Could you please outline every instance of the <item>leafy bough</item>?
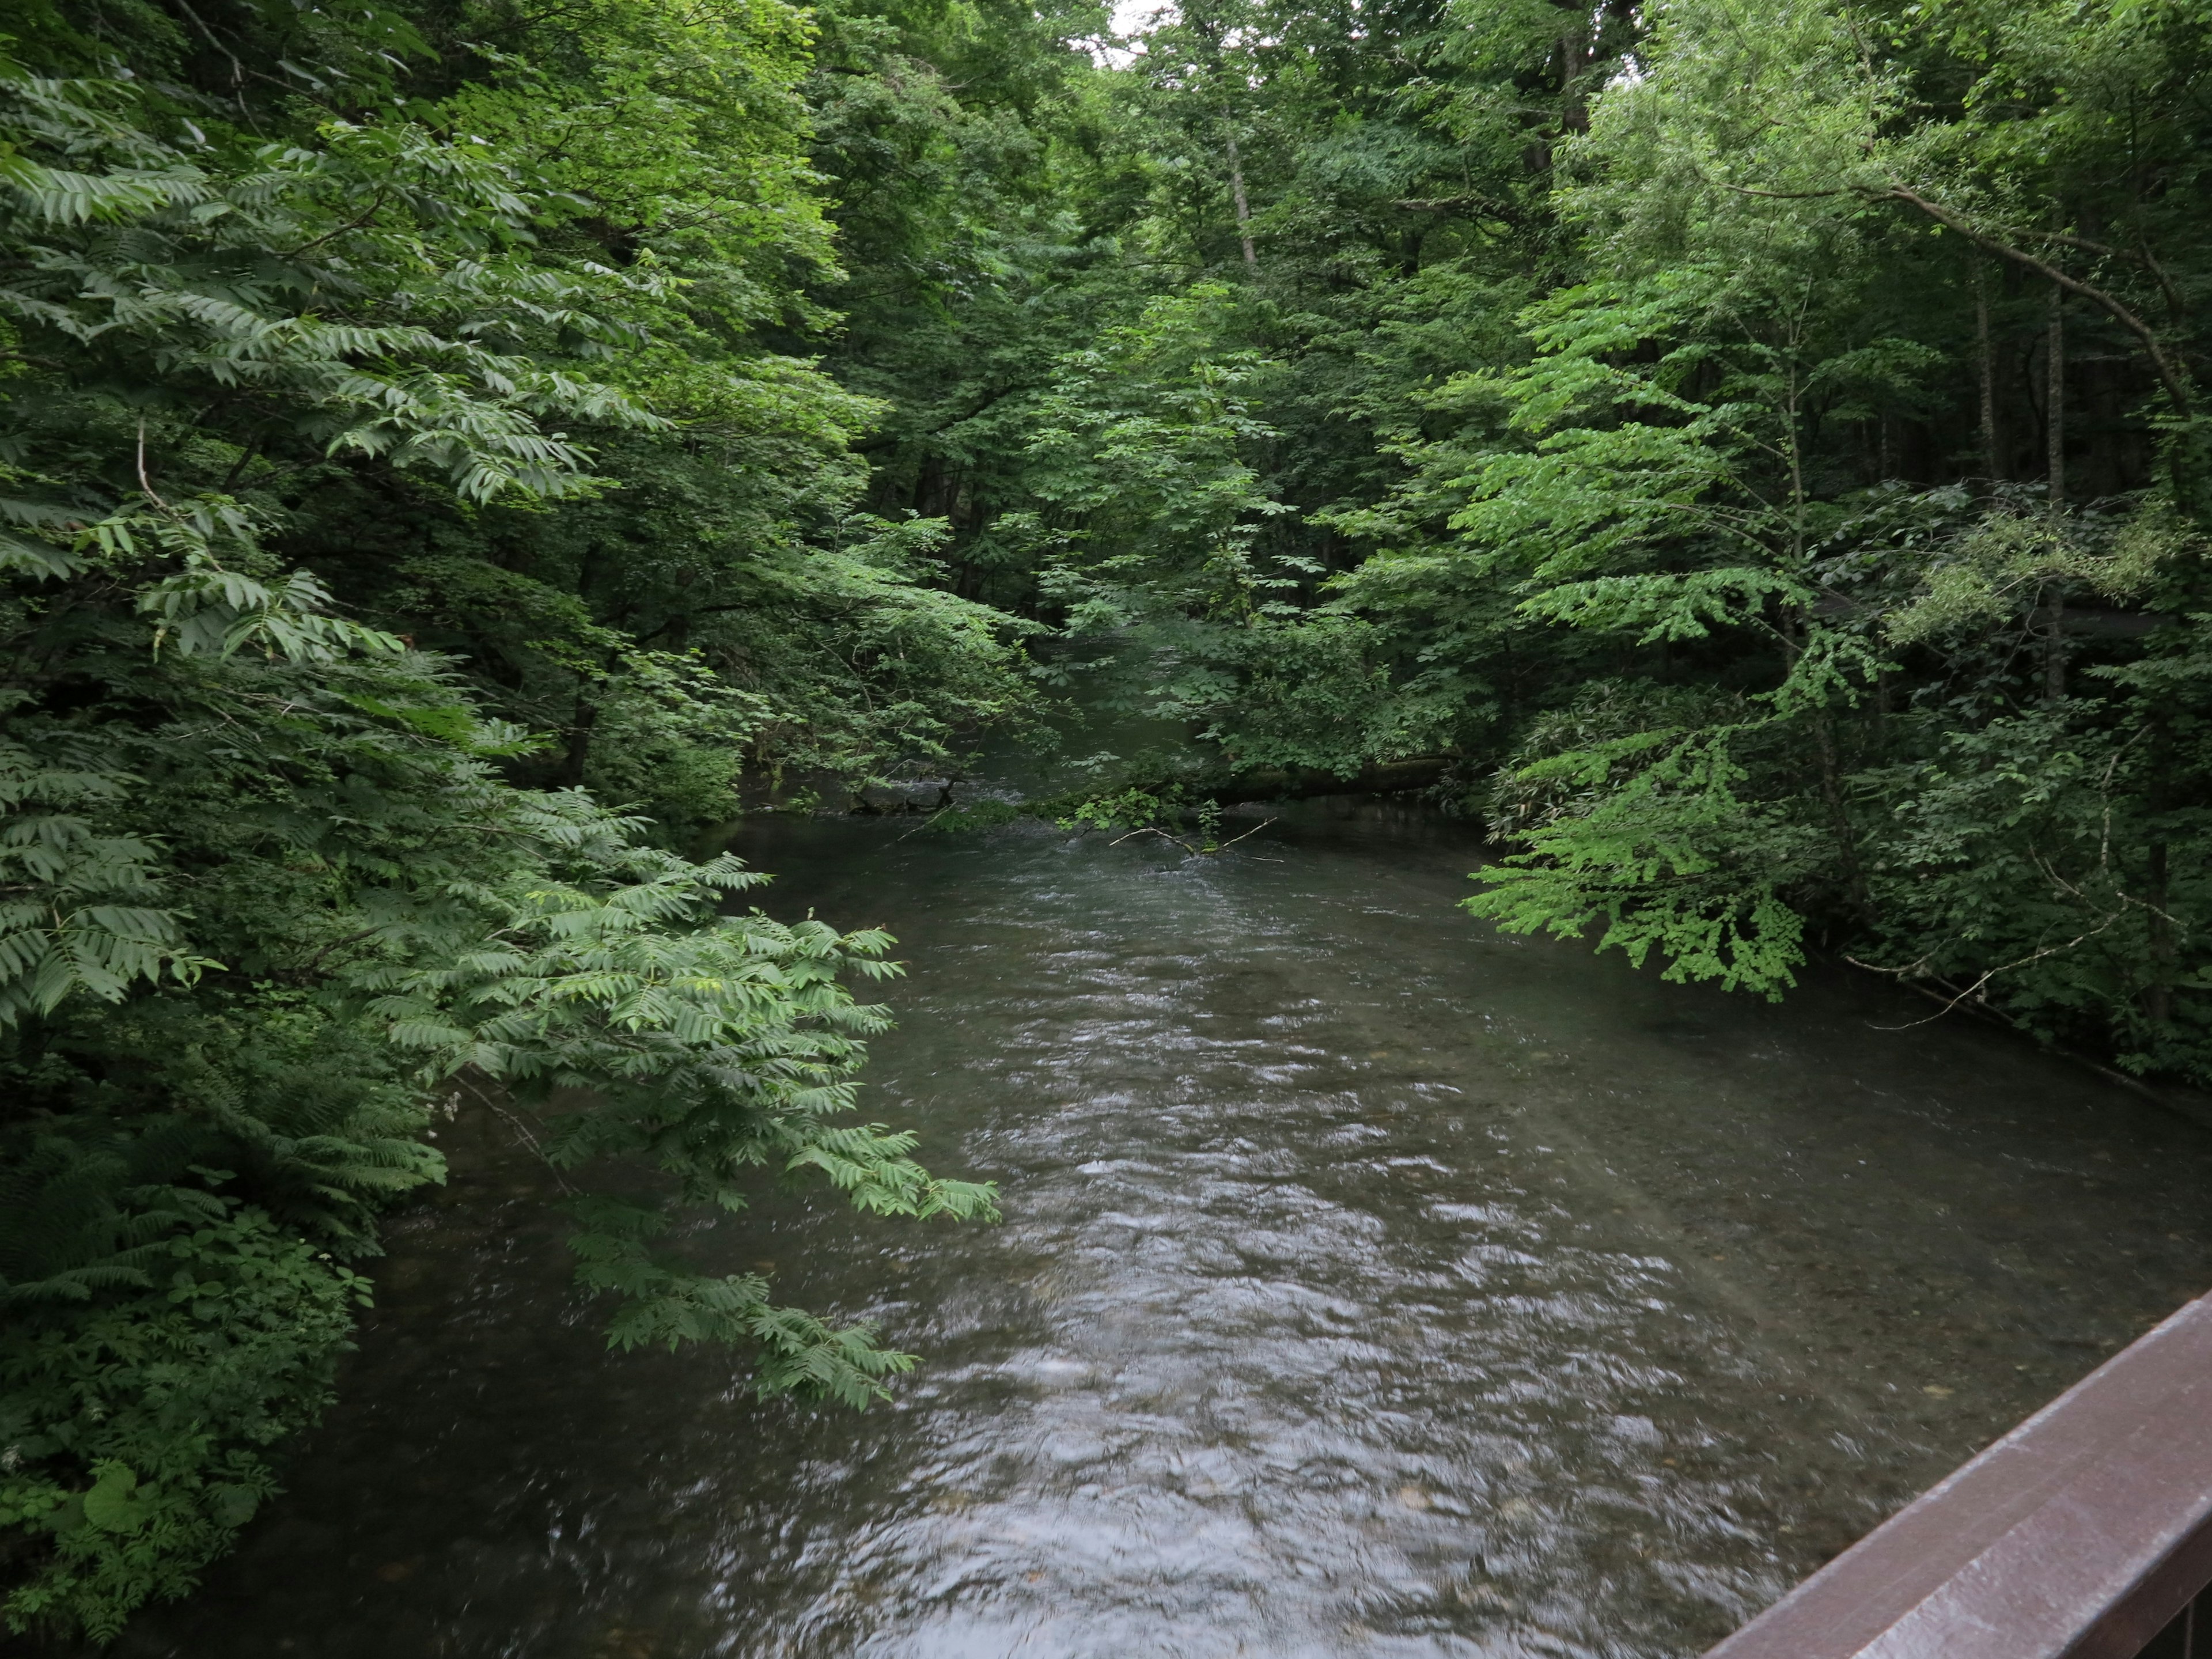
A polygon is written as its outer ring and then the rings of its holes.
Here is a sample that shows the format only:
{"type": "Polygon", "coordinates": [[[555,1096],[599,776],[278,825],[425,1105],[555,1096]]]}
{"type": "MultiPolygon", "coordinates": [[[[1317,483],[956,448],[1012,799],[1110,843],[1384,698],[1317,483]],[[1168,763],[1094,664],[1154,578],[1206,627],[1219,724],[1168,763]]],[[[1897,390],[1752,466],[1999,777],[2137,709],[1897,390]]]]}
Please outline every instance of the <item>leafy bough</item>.
{"type": "Polygon", "coordinates": [[[994,1218],[991,1185],[935,1179],[912,1160],[913,1135],[849,1121],[865,1037],[888,1026],[881,1009],[857,1003],[839,976],[888,977],[886,934],[714,913],[720,897],[764,880],[727,855],[700,865],[653,849],[623,845],[598,881],[531,886],[500,896],[507,921],[476,947],[425,966],[384,970],[371,1010],[397,1044],[420,1055],[422,1085],[475,1093],[488,1108],[506,1111],[496,1095],[538,1116],[525,1132],[557,1172],[607,1160],[653,1168],[672,1184],[664,1200],[571,1191],[580,1284],[623,1297],[609,1333],[613,1346],[711,1339],[753,1344],[761,1354],[760,1393],[796,1392],[860,1406],[884,1394],[883,1379],[913,1364],[911,1356],[878,1347],[868,1326],[832,1327],[811,1314],[771,1304],[763,1279],[696,1272],[652,1250],[680,1204],[742,1210],[747,1178],[763,1168],[824,1179],[859,1208],[879,1215],[994,1218]],[[588,1091],[592,1103],[563,1109],[563,1091],[588,1091]]]}
{"type": "Polygon", "coordinates": [[[1619,948],[1639,968],[1656,946],[1668,961],[1662,977],[1676,981],[1717,979],[1725,989],[1747,988],[1778,1000],[1802,959],[1802,920],[1783,896],[1786,886],[1819,866],[1820,837],[1771,803],[1744,799],[1736,791],[1747,771],[1730,754],[1730,739],[1756,728],[1734,724],[1698,730],[1662,728],[1632,732],[1538,761],[1507,775],[1517,787],[1563,793],[1568,801],[1516,836],[1526,849],[1475,873],[1488,890],[1462,902],[1510,932],[1578,939],[1596,926],[1599,949],[1619,948]]]}

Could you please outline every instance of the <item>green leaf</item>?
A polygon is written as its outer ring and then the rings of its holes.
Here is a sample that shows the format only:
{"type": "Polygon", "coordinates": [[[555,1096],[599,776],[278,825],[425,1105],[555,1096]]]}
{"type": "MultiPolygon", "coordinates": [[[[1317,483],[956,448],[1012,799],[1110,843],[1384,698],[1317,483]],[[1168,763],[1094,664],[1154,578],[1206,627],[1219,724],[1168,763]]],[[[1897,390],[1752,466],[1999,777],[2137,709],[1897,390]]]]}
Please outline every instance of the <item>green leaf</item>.
{"type": "Polygon", "coordinates": [[[97,1465],[98,1476],[94,1486],[83,1494],[83,1513],[87,1524],[112,1533],[136,1533],[144,1525],[152,1506],[138,1491],[138,1478],[129,1468],[115,1462],[97,1465]]]}

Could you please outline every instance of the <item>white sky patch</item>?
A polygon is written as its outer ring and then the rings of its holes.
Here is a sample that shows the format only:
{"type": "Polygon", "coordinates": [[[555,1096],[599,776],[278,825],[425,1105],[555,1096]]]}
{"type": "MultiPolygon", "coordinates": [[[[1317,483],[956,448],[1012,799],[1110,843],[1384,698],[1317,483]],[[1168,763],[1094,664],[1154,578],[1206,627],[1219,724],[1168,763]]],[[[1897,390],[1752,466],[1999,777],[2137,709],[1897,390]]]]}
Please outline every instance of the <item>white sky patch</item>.
{"type": "Polygon", "coordinates": [[[1093,58],[1103,65],[1125,69],[1142,55],[1140,47],[1133,49],[1127,43],[1131,39],[1176,17],[1172,0],[1115,0],[1111,15],[1112,41],[1097,41],[1091,48],[1093,58]]]}

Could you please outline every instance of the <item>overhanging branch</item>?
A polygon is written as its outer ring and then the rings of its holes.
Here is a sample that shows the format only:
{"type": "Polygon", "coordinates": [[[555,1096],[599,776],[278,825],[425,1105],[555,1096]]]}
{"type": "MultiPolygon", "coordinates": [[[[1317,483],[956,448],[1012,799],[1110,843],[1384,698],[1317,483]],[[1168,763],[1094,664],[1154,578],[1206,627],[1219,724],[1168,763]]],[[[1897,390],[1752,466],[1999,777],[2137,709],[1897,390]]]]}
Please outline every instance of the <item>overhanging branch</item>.
{"type": "Polygon", "coordinates": [[[1895,200],[1913,208],[1968,239],[1977,246],[2035,273],[2062,289],[2096,305],[2136,338],[2146,351],[2177,416],[2186,419],[2193,411],[2185,377],[2168,356],[2155,331],[2121,301],[2094,285],[2082,281],[1978,227],[1953,210],[1924,197],[1904,185],[1893,181],[1883,188],[1863,187],[1858,191],[1870,200],[1895,200]]]}

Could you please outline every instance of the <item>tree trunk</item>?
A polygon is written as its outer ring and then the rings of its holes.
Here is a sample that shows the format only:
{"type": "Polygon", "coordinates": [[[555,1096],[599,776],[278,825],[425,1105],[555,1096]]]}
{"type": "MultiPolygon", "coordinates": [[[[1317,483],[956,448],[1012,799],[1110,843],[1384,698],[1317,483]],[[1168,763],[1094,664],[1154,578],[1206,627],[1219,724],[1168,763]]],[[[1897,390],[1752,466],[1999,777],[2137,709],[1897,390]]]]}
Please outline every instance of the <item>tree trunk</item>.
{"type": "Polygon", "coordinates": [[[583,783],[592,734],[599,712],[598,705],[588,694],[592,681],[580,679],[562,765],[556,776],[561,786],[574,788],[583,783]]]}
{"type": "MultiPolygon", "coordinates": [[[[2055,520],[2063,512],[2066,496],[2064,402],[2066,375],[2062,289],[2054,284],[2050,293],[2047,342],[2047,454],[2049,509],[2055,520]]],[[[2049,588],[2048,627],[2045,636],[2044,702],[2048,707],[2063,699],[2066,687],[2064,578],[2054,578],[2049,588]]]]}
{"type": "Polygon", "coordinates": [[[1812,718],[1823,804],[1826,807],[1848,902],[1861,920],[1871,923],[1874,909],[1844,791],[1832,720],[1827,708],[1814,709],[1812,718]]]}
{"type": "Polygon", "coordinates": [[[1238,146],[1233,133],[1226,134],[1226,152],[1229,167],[1233,203],[1244,260],[1249,270],[1256,275],[1256,254],[1249,228],[1249,212],[1238,146]]]}
{"type": "Polygon", "coordinates": [[[2166,842],[2160,838],[2149,845],[2148,949],[2150,979],[2144,994],[2144,1011],[2150,1020],[2162,1025],[2172,1020],[2172,987],[2175,954],[2174,928],[2168,919],[2169,857],[2166,842]]]}
{"type": "Polygon", "coordinates": [[[1973,279],[1978,358],[1980,438],[1985,477],[1995,482],[2005,475],[1998,441],[1994,352],[1992,343],[1986,262],[1978,254],[1974,256],[1973,279]]]}
{"type": "Polygon", "coordinates": [[[2063,311],[2063,292],[2054,284],[2050,293],[2047,335],[2047,410],[2046,413],[2048,501],[2054,513],[2063,508],[2066,499],[2064,416],[2065,357],[2063,311]]]}

